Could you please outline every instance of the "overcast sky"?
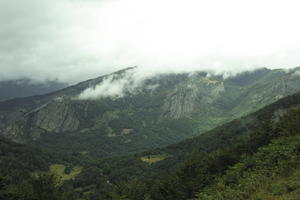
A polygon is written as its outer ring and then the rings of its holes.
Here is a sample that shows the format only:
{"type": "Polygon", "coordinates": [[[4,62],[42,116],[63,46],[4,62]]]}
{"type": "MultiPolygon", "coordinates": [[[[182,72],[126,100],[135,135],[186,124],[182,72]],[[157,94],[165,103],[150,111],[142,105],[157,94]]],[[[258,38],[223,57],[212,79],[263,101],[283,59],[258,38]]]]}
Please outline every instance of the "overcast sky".
{"type": "Polygon", "coordinates": [[[197,70],[230,71],[238,72],[259,67],[284,68],[300,66],[300,28],[299,24],[300,14],[300,2],[295,0],[159,0],[0,0],[0,80],[23,78],[32,78],[38,80],[57,79],[61,81],[76,82],[108,73],[127,67],[139,66],[142,71],[167,72],[176,72],[197,70]]]}

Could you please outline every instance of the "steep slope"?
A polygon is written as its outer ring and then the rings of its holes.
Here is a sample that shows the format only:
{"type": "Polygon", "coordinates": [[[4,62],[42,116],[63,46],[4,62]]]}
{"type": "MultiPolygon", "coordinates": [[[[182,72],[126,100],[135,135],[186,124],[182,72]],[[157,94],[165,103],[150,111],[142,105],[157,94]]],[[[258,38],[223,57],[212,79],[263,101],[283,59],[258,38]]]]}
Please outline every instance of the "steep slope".
{"type": "Polygon", "coordinates": [[[132,74],[136,72],[137,68],[130,68],[109,75],[86,81],[59,91],[45,95],[16,99],[0,103],[0,134],[15,141],[23,143],[33,143],[49,149],[55,149],[65,152],[76,153],[85,152],[92,155],[103,156],[115,153],[122,153],[148,149],[174,143],[189,137],[195,136],[226,122],[256,110],[285,96],[300,91],[300,78],[298,74],[299,68],[290,71],[261,69],[253,72],[248,72],[232,78],[224,79],[220,76],[210,76],[203,72],[197,72],[190,74],[167,74],[148,78],[133,88],[134,80],[126,80],[132,74]],[[123,91],[124,95],[119,97],[102,96],[101,98],[89,99],[79,99],[78,96],[88,89],[92,91],[100,85],[108,83],[114,85],[118,83],[126,83],[123,91]]]}

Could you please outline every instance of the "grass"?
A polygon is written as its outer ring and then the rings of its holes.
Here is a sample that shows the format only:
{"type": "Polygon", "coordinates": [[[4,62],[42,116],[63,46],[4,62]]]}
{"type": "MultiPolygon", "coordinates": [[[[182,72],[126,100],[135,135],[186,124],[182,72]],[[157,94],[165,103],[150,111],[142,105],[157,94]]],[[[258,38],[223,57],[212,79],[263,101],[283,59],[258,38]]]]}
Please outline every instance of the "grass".
{"type": "Polygon", "coordinates": [[[63,181],[65,181],[73,179],[81,172],[82,168],[81,166],[76,166],[72,168],[70,173],[68,174],[65,173],[65,170],[66,166],[61,164],[54,164],[50,166],[50,171],[55,174],[61,177],[63,181]]]}
{"type": "Polygon", "coordinates": [[[80,151],[79,153],[82,155],[86,155],[89,154],[89,151],[80,151]]]}
{"type": "Polygon", "coordinates": [[[130,129],[123,129],[121,134],[124,135],[128,135],[134,130],[130,129]]]}
{"type": "Polygon", "coordinates": [[[168,157],[170,157],[166,154],[159,154],[155,155],[150,155],[142,157],[141,158],[142,161],[150,164],[158,162],[163,160],[167,158],[168,157]]]}

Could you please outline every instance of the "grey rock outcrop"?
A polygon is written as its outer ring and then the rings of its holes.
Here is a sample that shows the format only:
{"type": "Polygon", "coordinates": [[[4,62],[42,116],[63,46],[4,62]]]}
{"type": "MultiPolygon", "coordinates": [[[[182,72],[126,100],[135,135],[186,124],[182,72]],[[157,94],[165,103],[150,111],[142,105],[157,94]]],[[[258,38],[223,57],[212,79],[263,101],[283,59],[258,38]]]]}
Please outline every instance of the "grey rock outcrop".
{"type": "Polygon", "coordinates": [[[163,106],[164,116],[173,118],[178,119],[184,115],[191,113],[197,110],[198,112],[204,106],[208,106],[212,104],[220,97],[221,93],[225,91],[224,83],[220,81],[212,80],[206,77],[199,77],[201,78],[195,77],[197,78],[193,78],[187,83],[178,87],[167,97],[163,106]]]}
{"type": "Polygon", "coordinates": [[[68,131],[76,131],[79,125],[79,121],[76,116],[75,110],[73,108],[72,110],[72,105],[70,102],[66,101],[60,101],[56,100],[51,102],[41,109],[39,110],[35,113],[34,122],[35,126],[48,132],[56,132],[56,133],[68,131]]]}
{"type": "Polygon", "coordinates": [[[58,133],[70,131],[74,131],[78,129],[80,122],[77,117],[76,110],[73,106],[73,102],[71,100],[67,100],[61,99],[62,100],[55,99],[46,104],[35,109],[29,112],[23,113],[22,116],[20,112],[11,119],[3,128],[0,133],[6,137],[16,142],[25,143],[26,141],[37,140],[40,138],[41,134],[48,133],[58,133]]]}

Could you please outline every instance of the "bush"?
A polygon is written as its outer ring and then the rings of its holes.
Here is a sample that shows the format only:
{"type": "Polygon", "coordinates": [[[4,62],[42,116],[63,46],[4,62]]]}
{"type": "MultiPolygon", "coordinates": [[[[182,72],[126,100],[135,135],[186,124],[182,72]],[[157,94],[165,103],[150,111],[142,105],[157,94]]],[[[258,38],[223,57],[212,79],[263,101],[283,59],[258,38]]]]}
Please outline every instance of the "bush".
{"type": "Polygon", "coordinates": [[[288,189],[287,185],[286,185],[283,183],[275,183],[271,185],[270,192],[274,195],[282,195],[288,193],[288,189]]]}

